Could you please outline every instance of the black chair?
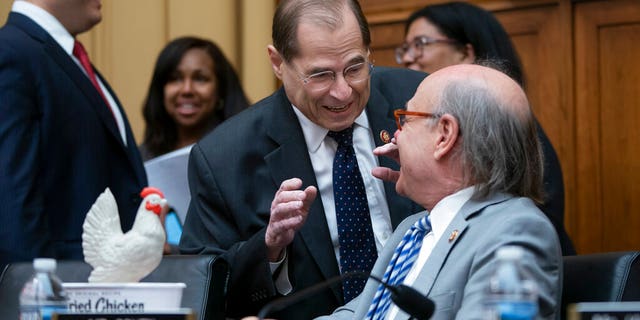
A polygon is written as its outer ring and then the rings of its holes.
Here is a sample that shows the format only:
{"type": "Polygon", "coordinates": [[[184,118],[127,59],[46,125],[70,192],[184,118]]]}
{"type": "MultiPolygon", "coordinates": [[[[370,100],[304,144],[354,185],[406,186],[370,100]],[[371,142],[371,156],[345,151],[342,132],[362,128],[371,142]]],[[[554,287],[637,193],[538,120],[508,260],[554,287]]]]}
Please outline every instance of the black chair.
{"type": "Polygon", "coordinates": [[[640,252],[636,251],[617,252],[589,254],[564,257],[563,286],[561,313],[563,320],[567,317],[566,311],[569,304],[581,302],[631,301],[640,301],[640,252]]]}
{"type": "MultiPolygon", "coordinates": [[[[186,284],[182,298],[182,307],[192,309],[200,320],[211,319],[224,319],[225,298],[228,279],[228,267],[226,262],[217,256],[205,255],[176,255],[172,256],[165,256],[158,267],[151,274],[144,278],[141,282],[182,282],[186,284]]],[[[31,263],[19,263],[6,266],[0,278],[0,319],[18,319],[19,313],[19,295],[22,287],[34,272],[31,263]]],[[[86,282],[92,267],[81,261],[58,261],[56,273],[63,282],[86,282]]]]}

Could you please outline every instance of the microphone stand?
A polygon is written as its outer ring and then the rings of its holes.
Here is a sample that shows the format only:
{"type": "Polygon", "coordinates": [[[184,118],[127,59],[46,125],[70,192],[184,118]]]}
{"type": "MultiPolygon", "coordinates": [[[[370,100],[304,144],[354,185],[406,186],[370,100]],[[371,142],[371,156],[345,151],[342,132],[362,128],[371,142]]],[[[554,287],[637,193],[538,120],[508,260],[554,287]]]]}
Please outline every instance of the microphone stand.
{"type": "Polygon", "coordinates": [[[333,277],[323,282],[318,283],[287,296],[273,300],[263,306],[260,310],[257,316],[259,320],[263,320],[263,318],[273,311],[278,311],[324,289],[328,288],[336,283],[341,282],[345,279],[352,277],[368,277],[383,285],[387,289],[391,292],[390,298],[399,308],[411,316],[410,319],[423,320],[429,320],[435,309],[435,303],[416,290],[406,285],[389,285],[377,277],[365,272],[354,271],[333,277]]]}
{"type": "Polygon", "coordinates": [[[265,316],[266,316],[273,311],[278,311],[303,299],[323,289],[329,288],[336,283],[341,282],[345,279],[356,276],[360,277],[364,276],[364,277],[368,276],[368,273],[355,271],[333,277],[323,282],[318,283],[303,289],[294,294],[273,300],[268,303],[261,308],[257,316],[259,320],[263,320],[265,316]]]}

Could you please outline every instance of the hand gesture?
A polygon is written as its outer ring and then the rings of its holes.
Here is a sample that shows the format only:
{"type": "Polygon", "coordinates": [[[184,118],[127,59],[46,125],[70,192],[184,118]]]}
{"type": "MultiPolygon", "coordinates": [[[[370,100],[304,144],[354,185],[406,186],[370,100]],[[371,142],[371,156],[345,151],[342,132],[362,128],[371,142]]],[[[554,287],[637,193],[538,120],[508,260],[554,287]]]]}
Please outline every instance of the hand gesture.
{"type": "Polygon", "coordinates": [[[279,260],[283,250],[292,242],[296,231],[300,229],[306,220],[310,207],[317,194],[317,188],[313,186],[308,186],[305,190],[300,190],[303,181],[297,178],[293,178],[288,180],[283,181],[272,202],[269,224],[268,224],[265,235],[265,242],[268,249],[268,257],[270,261],[274,262],[279,260]]]}

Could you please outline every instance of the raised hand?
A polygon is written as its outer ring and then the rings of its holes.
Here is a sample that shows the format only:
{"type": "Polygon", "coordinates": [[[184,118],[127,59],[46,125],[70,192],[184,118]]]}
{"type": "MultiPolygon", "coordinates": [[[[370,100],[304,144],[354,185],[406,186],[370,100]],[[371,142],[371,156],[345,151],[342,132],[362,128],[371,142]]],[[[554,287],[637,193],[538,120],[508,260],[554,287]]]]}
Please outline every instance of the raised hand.
{"type": "Polygon", "coordinates": [[[268,257],[270,261],[274,262],[279,260],[284,249],[288,245],[293,241],[296,231],[300,229],[306,220],[310,207],[317,194],[317,188],[313,186],[308,186],[305,190],[300,190],[303,181],[298,178],[294,178],[283,181],[272,202],[270,219],[265,234],[265,242],[268,249],[268,257]]]}

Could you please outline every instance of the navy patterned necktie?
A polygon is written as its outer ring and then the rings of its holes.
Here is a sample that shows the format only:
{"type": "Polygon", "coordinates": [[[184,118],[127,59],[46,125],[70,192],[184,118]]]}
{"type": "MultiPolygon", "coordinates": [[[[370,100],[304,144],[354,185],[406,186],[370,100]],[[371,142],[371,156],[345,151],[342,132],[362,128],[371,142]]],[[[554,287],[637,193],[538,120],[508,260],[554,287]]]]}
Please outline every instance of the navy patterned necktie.
{"type": "MultiPolygon", "coordinates": [[[[338,145],[333,164],[333,188],[339,240],[340,262],[340,269],[342,274],[357,271],[369,273],[373,266],[377,257],[377,253],[364,183],[361,175],[353,146],[352,139],[353,127],[337,132],[330,131],[327,135],[336,141],[338,145]]],[[[360,294],[364,287],[367,279],[355,277],[348,277],[343,281],[344,297],[345,303],[360,294]]]]}
{"type": "MultiPolygon", "coordinates": [[[[382,278],[383,282],[392,285],[397,285],[402,284],[417,258],[424,238],[432,229],[429,216],[424,216],[419,220],[404,234],[403,238],[396,248],[392,257],[382,278]]],[[[383,285],[380,285],[377,290],[369,309],[366,318],[368,320],[380,320],[385,318],[391,304],[390,293],[383,285]]]]}

